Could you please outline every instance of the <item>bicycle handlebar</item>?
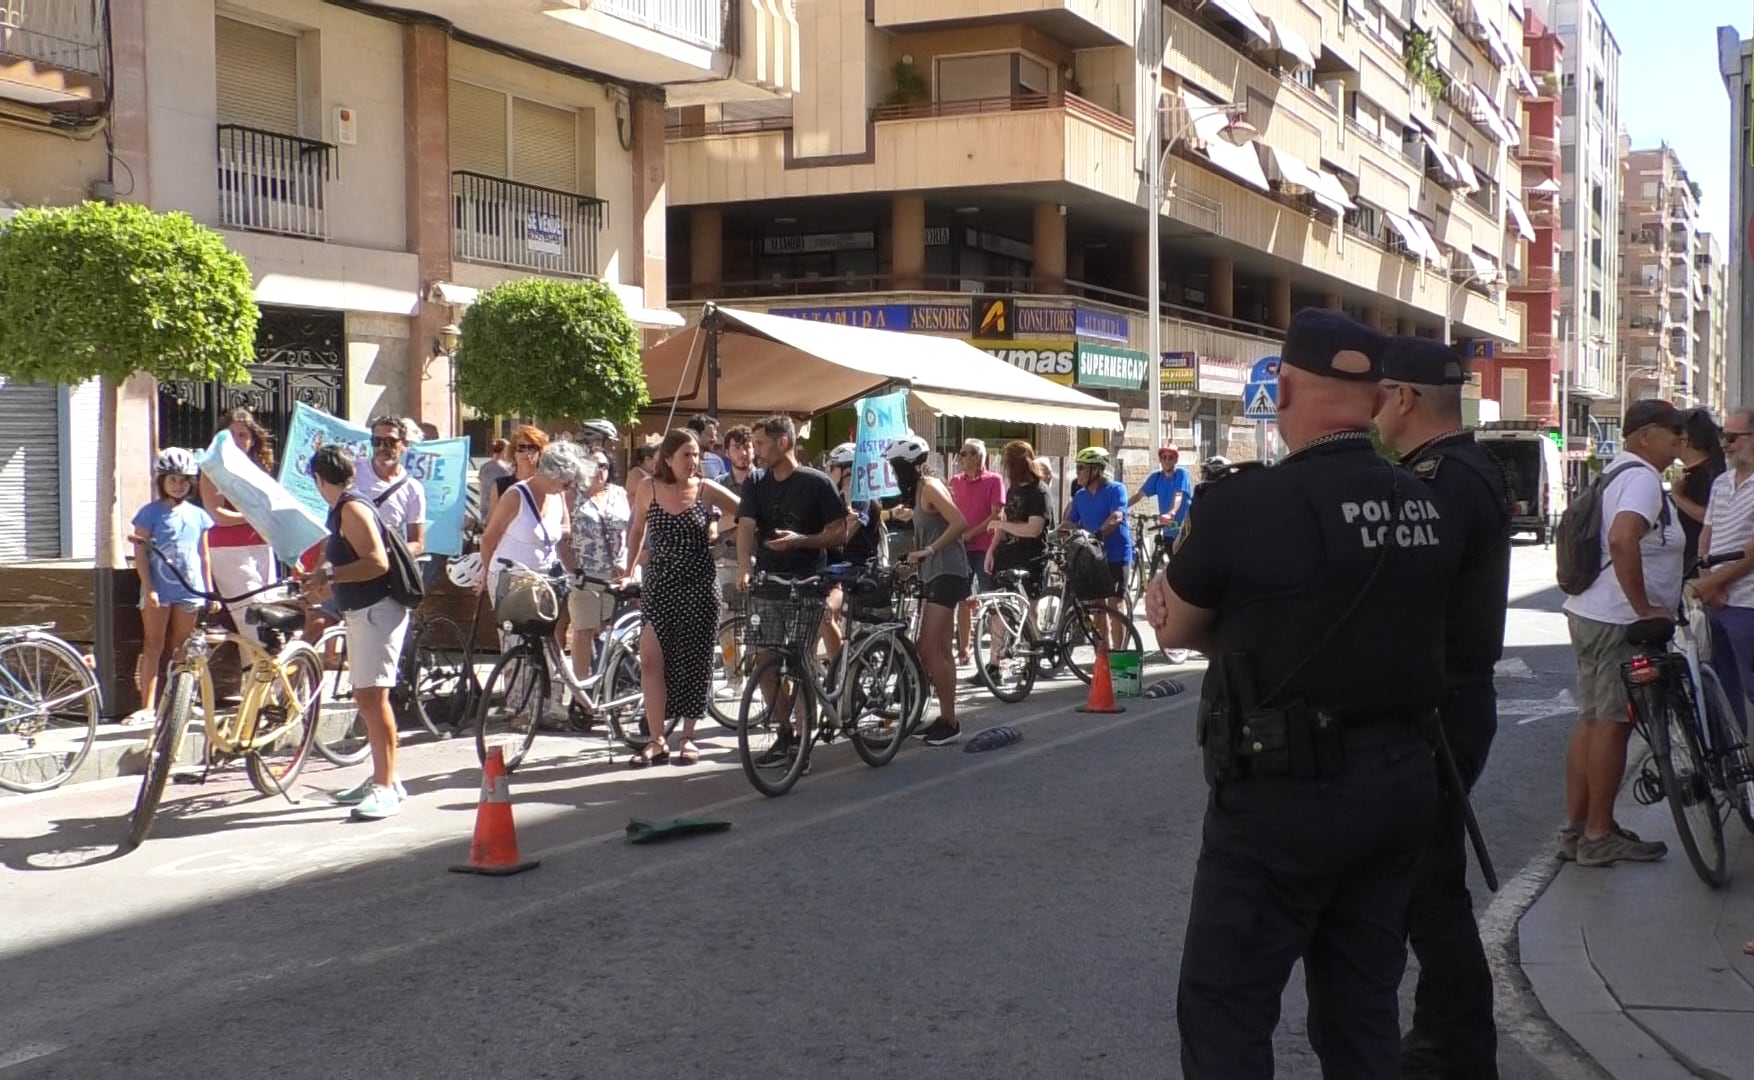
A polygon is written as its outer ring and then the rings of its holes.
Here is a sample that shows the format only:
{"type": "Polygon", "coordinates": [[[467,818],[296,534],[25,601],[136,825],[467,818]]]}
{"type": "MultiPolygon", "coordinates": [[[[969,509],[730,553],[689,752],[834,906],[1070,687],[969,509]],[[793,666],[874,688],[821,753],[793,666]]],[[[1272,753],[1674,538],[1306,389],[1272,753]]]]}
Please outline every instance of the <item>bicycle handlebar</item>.
{"type": "Polygon", "coordinates": [[[233,596],[226,596],[195,587],[175,564],[157,546],[143,543],[151,556],[156,558],[187,591],[201,599],[226,605],[235,605],[271,591],[284,589],[297,593],[300,587],[297,579],[278,580],[233,596]]]}

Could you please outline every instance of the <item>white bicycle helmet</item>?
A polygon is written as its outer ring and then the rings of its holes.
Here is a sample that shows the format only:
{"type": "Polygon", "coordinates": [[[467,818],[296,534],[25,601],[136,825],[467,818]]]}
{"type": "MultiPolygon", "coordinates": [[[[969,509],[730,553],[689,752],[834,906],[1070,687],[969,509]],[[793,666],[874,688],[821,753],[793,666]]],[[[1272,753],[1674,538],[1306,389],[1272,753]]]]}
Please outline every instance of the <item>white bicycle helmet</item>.
{"type": "Polygon", "coordinates": [[[482,581],[484,574],[480,553],[470,553],[459,558],[450,559],[446,569],[447,575],[452,584],[461,589],[472,590],[482,581]]]}
{"type": "Polygon", "coordinates": [[[579,431],[580,436],[585,438],[594,437],[600,438],[610,441],[618,441],[619,437],[618,430],[614,424],[606,419],[598,418],[584,421],[580,426],[579,431]]]}
{"type": "Polygon", "coordinates": [[[885,459],[892,462],[902,462],[916,466],[925,461],[930,455],[930,445],[918,435],[910,433],[893,440],[884,452],[885,459]]]}
{"type": "Polygon", "coordinates": [[[155,462],[155,475],[176,475],[195,478],[200,472],[193,452],[184,448],[173,447],[162,450],[157,456],[155,462]]]}
{"type": "Polygon", "coordinates": [[[832,449],[827,456],[827,464],[831,467],[850,467],[854,464],[856,455],[856,445],[850,441],[839,445],[832,449]]]}

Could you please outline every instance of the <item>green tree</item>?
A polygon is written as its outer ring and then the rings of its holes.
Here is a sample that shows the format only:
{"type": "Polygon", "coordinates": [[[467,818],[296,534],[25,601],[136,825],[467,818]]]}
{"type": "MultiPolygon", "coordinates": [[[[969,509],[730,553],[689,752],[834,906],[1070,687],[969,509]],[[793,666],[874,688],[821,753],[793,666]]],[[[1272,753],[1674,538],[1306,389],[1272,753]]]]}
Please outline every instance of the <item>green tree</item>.
{"type": "Polygon", "coordinates": [[[631,423],[650,400],[645,381],[638,332],[612,288],[602,282],[530,278],[503,283],[482,295],[470,306],[461,325],[462,338],[455,358],[458,397],[471,407],[489,414],[577,419],[603,417],[620,424],[631,423]]]}
{"type": "Polygon", "coordinates": [[[89,202],[75,207],[23,210],[0,230],[0,376],[20,381],[70,383],[102,378],[97,535],[100,565],[121,566],[120,521],[116,481],[116,428],[121,384],[138,371],[162,379],[246,381],[258,316],[249,268],[218,234],[181,213],[157,213],[139,205],[89,202]]]}

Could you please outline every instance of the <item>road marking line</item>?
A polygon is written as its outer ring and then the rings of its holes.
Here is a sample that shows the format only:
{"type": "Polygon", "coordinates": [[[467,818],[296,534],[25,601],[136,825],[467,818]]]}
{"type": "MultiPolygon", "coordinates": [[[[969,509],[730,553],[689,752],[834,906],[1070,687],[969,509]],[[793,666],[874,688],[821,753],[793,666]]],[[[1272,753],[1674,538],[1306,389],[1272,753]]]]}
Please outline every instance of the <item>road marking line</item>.
{"type": "Polygon", "coordinates": [[[59,1052],[68,1048],[63,1044],[33,1042],[24,1044],[11,1050],[0,1051],[0,1071],[10,1070],[15,1067],[59,1052]]]}

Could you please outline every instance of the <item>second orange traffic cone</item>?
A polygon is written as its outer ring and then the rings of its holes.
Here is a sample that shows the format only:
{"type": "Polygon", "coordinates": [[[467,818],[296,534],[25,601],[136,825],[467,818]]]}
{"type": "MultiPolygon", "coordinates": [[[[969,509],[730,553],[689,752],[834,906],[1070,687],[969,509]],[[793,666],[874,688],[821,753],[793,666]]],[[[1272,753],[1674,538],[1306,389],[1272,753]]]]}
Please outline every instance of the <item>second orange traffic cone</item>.
{"type": "Polygon", "coordinates": [[[1083,713],[1100,714],[1123,713],[1125,709],[1117,704],[1114,691],[1107,646],[1105,640],[1098,637],[1096,662],[1085,705],[1078,707],[1076,711],[1083,713]]]}
{"type": "Polygon", "coordinates": [[[454,872],[496,876],[508,876],[538,867],[540,860],[522,860],[518,848],[502,748],[496,746],[491,749],[483,770],[483,780],[468,863],[449,867],[454,872]]]}

